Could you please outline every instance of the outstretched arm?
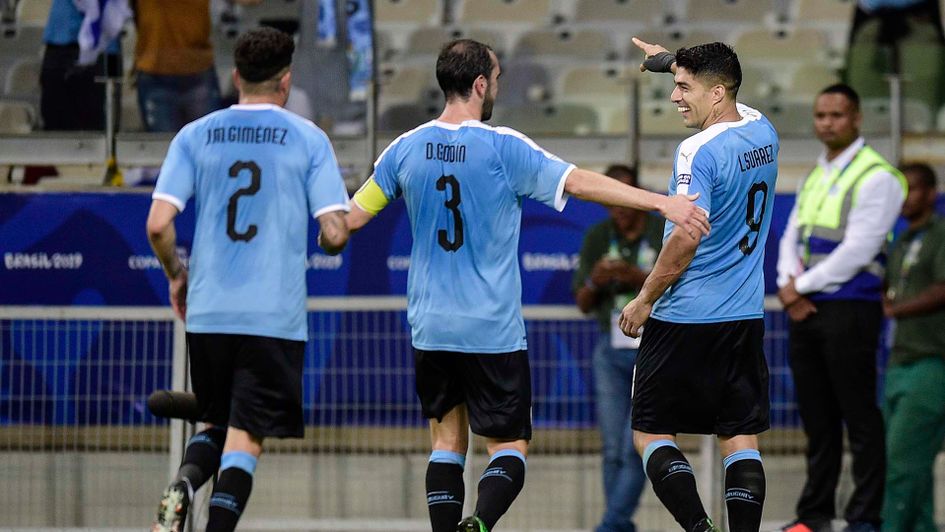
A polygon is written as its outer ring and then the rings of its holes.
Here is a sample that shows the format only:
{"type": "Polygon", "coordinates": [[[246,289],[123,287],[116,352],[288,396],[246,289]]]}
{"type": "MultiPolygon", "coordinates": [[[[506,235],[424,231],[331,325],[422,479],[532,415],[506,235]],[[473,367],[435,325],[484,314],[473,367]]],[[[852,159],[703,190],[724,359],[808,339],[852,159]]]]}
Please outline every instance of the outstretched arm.
{"type": "Polygon", "coordinates": [[[666,196],[630,186],[601,174],[587,170],[576,168],[568,176],[563,189],[566,193],[575,197],[609,206],[627,207],[642,210],[651,211],[655,210],[693,237],[701,233],[707,235],[710,227],[706,213],[693,203],[699,195],[686,195],[666,196]]]}
{"type": "Polygon", "coordinates": [[[638,296],[623,309],[619,321],[619,325],[624,334],[634,337],[640,336],[640,329],[649,317],[653,305],[656,301],[670,286],[676,282],[692,261],[701,239],[698,235],[694,237],[676,227],[672,232],[663,247],[651,272],[644,283],[638,296]]]}

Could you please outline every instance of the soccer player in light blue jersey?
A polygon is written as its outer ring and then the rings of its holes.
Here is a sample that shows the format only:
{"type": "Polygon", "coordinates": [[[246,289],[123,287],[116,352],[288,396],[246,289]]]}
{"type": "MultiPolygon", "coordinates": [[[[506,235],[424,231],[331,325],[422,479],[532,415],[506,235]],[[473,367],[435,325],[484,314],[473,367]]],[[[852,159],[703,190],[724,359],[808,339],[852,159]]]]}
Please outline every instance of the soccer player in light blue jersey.
{"type": "Polygon", "coordinates": [[[158,179],[147,224],[148,236],[169,280],[171,303],[176,315],[186,323],[191,379],[202,420],[208,427],[190,440],[177,476],[164,493],[152,532],[181,531],[193,492],[220,469],[210,500],[208,531],[233,531],[250,495],[256,463],[265,437],[301,437],[303,433],[301,376],[307,328],[305,320],[307,233],[309,215],[320,223],[319,244],[330,253],[340,252],[349,237],[343,214],[349,209],[347,193],[328,137],[312,123],[283,109],[290,86],[290,64],[294,46],[291,36],[266,27],[243,34],[236,44],[234,81],[239,91],[239,104],[208,115],[184,127],[172,141],[158,179]],[[174,219],[192,196],[195,200],[196,225],[188,272],[176,255],[174,219]]]}
{"type": "Polygon", "coordinates": [[[521,310],[521,283],[517,256],[523,198],[529,197],[558,210],[563,209],[569,195],[611,205],[658,211],[693,235],[708,231],[703,212],[690,202],[695,196],[678,195],[672,198],[631,187],[603,175],[579,169],[551,154],[514,129],[486,126],[497,94],[500,69],[495,53],[488,46],[468,39],[446,43],[437,60],[436,75],[447,101],[441,116],[400,136],[387,147],[376,161],[373,175],[355,195],[347,221],[352,230],[362,227],[392,199],[405,198],[413,239],[408,284],[408,320],[411,325],[418,393],[424,416],[430,419],[433,449],[426,473],[427,500],[433,532],[488,531],[507,510],[524,484],[526,448],[531,437],[531,388],[525,331],[521,310]],[[475,514],[461,521],[464,494],[463,473],[469,429],[486,438],[490,462],[480,480],[475,514]]]}
{"type": "Polygon", "coordinates": [[[731,532],[758,531],[765,494],[765,479],[756,436],[769,428],[768,372],[763,351],[763,258],[774,196],[779,146],[777,134],[767,119],[759,112],[735,102],[742,72],[735,51],[720,42],[679,49],[674,56],[660,46],[633,39],[646,55],[642,70],[674,72],[676,86],[671,96],[687,127],[701,130],[678,146],[669,195],[699,193],[696,204],[707,212],[714,231],[704,239],[666,223],[663,247],[638,296],[623,309],[619,324],[627,335],[638,337],[646,324],[635,368],[631,419],[635,442],[655,492],[685,531],[693,532],[717,530],[701,505],[691,467],[674,442],[678,433],[717,434],[725,470],[725,498],[731,532]]]}

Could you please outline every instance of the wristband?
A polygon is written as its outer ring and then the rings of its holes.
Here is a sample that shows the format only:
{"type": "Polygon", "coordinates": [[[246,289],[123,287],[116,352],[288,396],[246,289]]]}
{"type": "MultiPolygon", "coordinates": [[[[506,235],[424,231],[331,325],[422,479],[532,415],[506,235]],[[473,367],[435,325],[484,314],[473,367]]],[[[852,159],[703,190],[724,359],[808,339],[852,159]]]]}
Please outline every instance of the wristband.
{"type": "Polygon", "coordinates": [[[643,61],[643,65],[648,71],[655,72],[668,73],[672,72],[671,67],[675,60],[675,55],[667,51],[663,51],[648,57],[643,61]]]}

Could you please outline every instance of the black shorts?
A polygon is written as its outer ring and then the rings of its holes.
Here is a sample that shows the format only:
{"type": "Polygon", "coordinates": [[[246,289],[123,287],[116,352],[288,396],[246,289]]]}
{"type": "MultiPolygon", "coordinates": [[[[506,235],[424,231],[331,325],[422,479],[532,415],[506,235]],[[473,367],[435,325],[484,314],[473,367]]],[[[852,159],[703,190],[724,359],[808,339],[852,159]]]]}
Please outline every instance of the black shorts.
{"type": "Polygon", "coordinates": [[[531,386],[528,356],[525,350],[509,353],[491,354],[462,353],[442,351],[424,351],[415,349],[416,389],[425,418],[442,421],[443,416],[459,404],[466,403],[469,417],[470,427],[475,434],[491,438],[513,440],[530,440],[532,432],[531,415],[531,386]]]}
{"type": "Polygon", "coordinates": [[[199,420],[219,425],[227,425],[244,430],[256,437],[302,437],[304,432],[301,382],[305,342],[251,335],[196,333],[187,332],[187,341],[190,359],[190,372],[192,385],[201,415],[199,420]]]}
{"type": "Polygon", "coordinates": [[[763,350],[764,321],[759,319],[700,324],[677,324],[650,318],[646,324],[635,366],[631,416],[633,429],[652,434],[715,434],[724,436],[757,434],[769,429],[769,387],[768,370],[763,350]]]}

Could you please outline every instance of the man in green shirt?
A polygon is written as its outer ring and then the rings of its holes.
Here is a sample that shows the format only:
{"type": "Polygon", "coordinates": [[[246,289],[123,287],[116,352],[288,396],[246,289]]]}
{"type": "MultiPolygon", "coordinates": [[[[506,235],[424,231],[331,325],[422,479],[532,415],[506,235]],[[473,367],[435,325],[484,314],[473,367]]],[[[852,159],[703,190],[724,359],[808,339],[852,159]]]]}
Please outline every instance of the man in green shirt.
{"type": "MultiPolygon", "coordinates": [[[[585,313],[593,313],[600,325],[600,334],[592,356],[595,381],[595,396],[602,441],[602,467],[606,509],[596,532],[635,532],[632,519],[645,483],[645,475],[640,457],[633,447],[630,419],[632,378],[639,340],[623,335],[616,320],[624,306],[636,295],[661,249],[663,229],[663,221],[638,210],[614,207],[609,209],[609,218],[591,227],[585,235],[580,254],[579,265],[573,279],[573,288],[578,308],[585,313]]],[[[636,173],[626,165],[612,165],[605,174],[630,186],[636,186],[636,173]]]]}
{"type": "Polygon", "coordinates": [[[901,169],[908,181],[908,193],[902,208],[902,214],[910,225],[893,244],[886,275],[885,314],[892,322],[892,345],[886,377],[884,404],[887,444],[887,465],[886,489],[882,515],[884,532],[934,532],[933,491],[933,469],[935,458],[945,439],[945,220],[935,215],[936,175],[926,164],[910,164],[901,169]]]}

